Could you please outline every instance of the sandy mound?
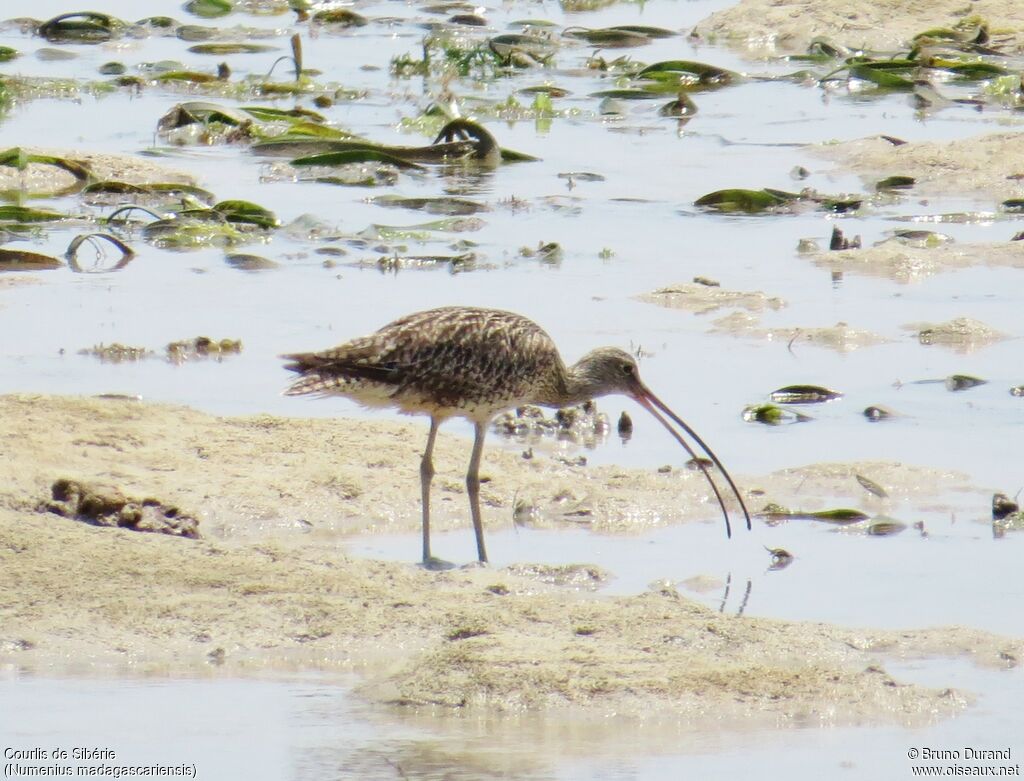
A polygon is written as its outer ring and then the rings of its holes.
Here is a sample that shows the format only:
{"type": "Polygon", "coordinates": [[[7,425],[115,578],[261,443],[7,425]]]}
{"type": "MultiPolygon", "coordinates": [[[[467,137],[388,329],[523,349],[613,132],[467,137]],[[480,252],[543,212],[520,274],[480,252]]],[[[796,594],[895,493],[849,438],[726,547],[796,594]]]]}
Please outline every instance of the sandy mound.
{"type": "MultiPolygon", "coordinates": [[[[1020,178],[1024,173],[1024,151],[1021,147],[1019,133],[1001,132],[942,142],[911,142],[895,145],[880,137],[870,138],[814,147],[814,153],[836,162],[840,168],[861,175],[870,189],[878,179],[892,175],[911,176],[917,181],[909,194],[918,197],[974,195],[991,202],[988,208],[994,210],[1002,200],[1024,197],[1024,187],[1020,178]]],[[[1008,226],[1005,234],[1008,240],[1014,231],[1008,226]]]]}
{"type": "Polygon", "coordinates": [[[977,16],[988,21],[991,33],[1019,48],[1024,46],[1024,6],[1015,0],[879,0],[869,3],[851,3],[838,0],[742,0],[738,4],[709,17],[695,27],[694,33],[711,42],[726,42],[748,47],[755,53],[802,52],[814,38],[821,37],[843,46],[880,51],[893,51],[906,46],[913,36],[928,29],[953,26],[967,16],[977,16]]]}
{"type": "MultiPolygon", "coordinates": [[[[1022,652],[1017,643],[970,630],[886,632],[726,616],[692,604],[672,588],[616,599],[595,595],[576,579],[529,567],[431,572],[409,565],[349,559],[339,551],[338,528],[415,527],[417,480],[394,478],[412,471],[422,432],[413,426],[384,423],[217,418],[180,408],[129,401],[0,396],[0,468],[9,477],[0,488],[0,568],[6,580],[0,596],[0,662],[46,673],[89,672],[202,674],[214,665],[231,674],[294,670],[361,671],[364,695],[375,701],[461,709],[581,709],[593,716],[652,713],[821,724],[884,720],[912,723],[955,711],[966,700],[957,693],[899,684],[879,666],[882,655],[970,654],[980,663],[1002,665],[1022,652]],[[70,473],[90,482],[114,483],[126,495],[157,496],[197,515],[203,537],[197,540],[87,525],[36,508],[57,475],[70,473]]],[[[782,502],[795,493],[808,502],[819,491],[859,490],[851,475],[885,473],[891,494],[927,496],[958,476],[888,464],[811,466],[764,477],[756,490],[782,502]]],[[[614,515],[666,477],[635,470],[595,470],[588,479],[566,467],[547,478],[549,485],[570,477],[592,483],[594,507],[614,515]]],[[[487,455],[493,483],[543,481],[534,462],[494,449],[487,455]]],[[[677,475],[671,491],[653,491],[645,511],[668,518],[691,477],[677,475]]],[[[466,443],[441,437],[438,454],[446,459],[466,443]]],[[[602,574],[584,567],[575,571],[592,580],[602,574]]]]}
{"type": "MultiPolygon", "coordinates": [[[[97,181],[114,181],[137,185],[161,183],[191,184],[195,179],[190,175],[164,167],[152,161],[138,156],[109,154],[71,150],[58,150],[23,147],[24,153],[32,155],[42,155],[63,158],[86,167],[97,181]]],[[[74,174],[56,165],[30,162],[22,172],[12,167],[0,167],[0,190],[22,190],[29,193],[51,193],[61,191],[76,185],[76,178],[74,174]]]]}

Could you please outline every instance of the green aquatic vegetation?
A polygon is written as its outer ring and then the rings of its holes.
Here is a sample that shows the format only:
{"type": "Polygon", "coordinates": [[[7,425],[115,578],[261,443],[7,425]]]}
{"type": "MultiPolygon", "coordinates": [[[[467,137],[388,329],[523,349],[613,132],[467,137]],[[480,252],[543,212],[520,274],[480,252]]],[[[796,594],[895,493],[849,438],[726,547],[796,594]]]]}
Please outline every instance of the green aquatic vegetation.
{"type": "Polygon", "coordinates": [[[433,143],[434,146],[440,146],[441,142],[452,143],[467,143],[472,145],[472,152],[467,157],[481,164],[488,165],[495,165],[499,163],[526,162],[535,161],[539,158],[520,152],[500,147],[492,134],[478,122],[469,119],[457,117],[449,121],[439,132],[433,143]]]}
{"type": "Polygon", "coordinates": [[[951,236],[933,231],[927,230],[893,230],[891,239],[910,246],[924,248],[935,248],[954,241],[951,236]]]}
{"type": "MultiPolygon", "coordinates": [[[[59,221],[68,218],[65,214],[51,210],[15,205],[0,205],[0,223],[10,223],[21,224],[51,222],[59,221]]],[[[3,228],[9,228],[5,224],[3,228]]]]}
{"type": "Polygon", "coordinates": [[[280,57],[273,63],[267,75],[268,80],[272,74],[277,65],[282,62],[291,62],[294,70],[294,77],[296,82],[301,81],[304,74],[311,76],[320,74],[320,71],[308,70],[304,69],[303,64],[303,52],[301,38],[300,34],[293,34],[290,39],[291,55],[280,57]]]}
{"type": "Polygon", "coordinates": [[[363,239],[392,241],[403,240],[412,240],[425,241],[437,238],[434,234],[439,232],[444,233],[470,232],[479,230],[484,226],[484,222],[478,218],[468,217],[452,217],[435,221],[405,226],[397,226],[378,224],[372,224],[358,234],[363,239]]]}
{"type": "MultiPolygon", "coordinates": [[[[478,257],[473,251],[456,255],[423,255],[415,256],[398,254],[379,256],[373,264],[382,272],[395,272],[406,269],[427,269],[441,267],[447,267],[448,271],[454,274],[475,269],[478,257]]],[[[361,262],[355,265],[361,266],[368,265],[361,262]]]]}
{"type": "Polygon", "coordinates": [[[620,2],[631,3],[643,7],[645,0],[559,0],[559,4],[564,13],[582,13],[599,10],[610,6],[620,2]]]}
{"type": "Polygon", "coordinates": [[[146,17],[135,22],[135,27],[148,27],[157,30],[170,30],[179,27],[179,23],[173,18],[165,16],[153,16],[151,17],[146,17]]]}
{"type": "MultiPolygon", "coordinates": [[[[812,62],[823,62],[843,58],[843,63],[818,79],[822,85],[845,78],[849,82],[862,82],[873,86],[875,91],[881,94],[894,91],[913,91],[920,107],[926,108],[953,103],[983,105],[978,99],[943,99],[927,83],[927,75],[934,70],[960,81],[996,81],[1013,76],[1013,69],[1006,60],[1006,56],[1015,56],[1016,52],[999,48],[1001,44],[990,42],[985,21],[971,17],[971,21],[949,28],[936,28],[922,32],[914,38],[910,51],[895,52],[889,55],[870,56],[829,46],[811,51],[806,56],[790,57],[785,59],[812,62]]],[[[1002,84],[996,90],[1006,89],[1002,84]]]]}
{"type": "Polygon", "coordinates": [[[908,528],[907,524],[892,518],[885,516],[877,516],[868,523],[866,531],[869,536],[892,536],[903,532],[908,528]]]}
{"type": "Polygon", "coordinates": [[[6,46],[0,46],[0,63],[4,63],[12,61],[19,56],[19,52],[14,48],[6,46]]]}
{"type": "Polygon", "coordinates": [[[745,422],[755,422],[773,426],[812,421],[811,417],[793,410],[785,409],[774,404],[766,404],[750,405],[743,410],[742,417],[745,422]]]}
{"type": "Polygon", "coordinates": [[[69,267],[74,271],[82,273],[93,272],[91,273],[118,270],[126,266],[135,256],[134,250],[122,240],[110,234],[104,233],[90,233],[77,236],[70,242],[65,254],[69,267]],[[110,244],[119,251],[120,255],[112,266],[106,264],[86,268],[79,260],[79,251],[83,244],[88,243],[95,246],[100,239],[110,244]]]}
{"type": "Polygon", "coordinates": [[[966,48],[977,48],[989,43],[990,39],[987,21],[976,13],[962,17],[952,28],[931,28],[915,35],[912,39],[913,44],[917,47],[936,42],[953,43],[960,45],[966,48]]]}
{"type": "Polygon", "coordinates": [[[79,355],[96,357],[103,363],[120,363],[140,360],[153,356],[153,351],[143,347],[130,346],[115,342],[111,344],[100,343],[90,348],[83,348],[78,351],[79,355]]]}
{"type": "Polygon", "coordinates": [[[194,185],[175,183],[159,183],[135,184],[116,181],[99,181],[86,186],[82,191],[82,195],[93,196],[111,195],[140,197],[145,196],[163,199],[172,199],[179,200],[185,196],[196,198],[208,204],[212,204],[215,200],[213,193],[194,185]]]}
{"type": "Polygon", "coordinates": [[[365,166],[340,168],[334,174],[313,177],[312,181],[323,184],[346,187],[365,187],[392,186],[398,181],[394,168],[386,165],[365,166]]]}
{"type": "Polygon", "coordinates": [[[205,219],[198,219],[196,215],[190,215],[186,217],[176,217],[158,220],[147,224],[142,231],[143,238],[155,246],[164,249],[184,250],[195,249],[211,246],[233,246],[250,240],[250,234],[230,224],[219,215],[215,218],[205,219]]]}
{"type": "Polygon", "coordinates": [[[115,224],[122,225],[130,224],[125,216],[134,212],[140,212],[148,216],[157,221],[171,218],[153,211],[145,207],[135,204],[129,204],[118,207],[106,217],[105,222],[109,225],[115,224]]]}
{"type": "Polygon", "coordinates": [[[740,79],[739,75],[734,72],[700,62],[684,60],[669,60],[655,63],[645,66],[634,75],[636,79],[646,80],[667,81],[675,85],[675,90],[680,86],[699,86],[704,89],[724,86],[735,83],[740,79]]]}
{"type": "Polygon", "coordinates": [[[590,44],[610,48],[618,48],[644,45],[651,43],[651,39],[669,37],[677,34],[672,31],[662,28],[626,25],[603,28],[568,27],[563,30],[562,36],[583,40],[590,44]]]}
{"type": "Polygon", "coordinates": [[[800,199],[799,195],[766,189],[758,190],[753,190],[737,188],[728,189],[715,191],[702,196],[695,201],[693,205],[716,211],[731,213],[745,213],[752,214],[780,208],[792,202],[800,199]]]}
{"type": "Polygon", "coordinates": [[[179,25],[176,30],[176,37],[187,42],[197,42],[210,40],[217,37],[220,33],[219,29],[215,27],[209,27],[197,25],[179,25]]]}
{"type": "Polygon", "coordinates": [[[212,103],[195,101],[175,105],[157,121],[157,129],[163,132],[193,124],[202,124],[207,125],[215,123],[235,127],[247,121],[247,117],[240,111],[228,108],[212,103]]]}
{"type": "Polygon", "coordinates": [[[1022,88],[1022,78],[1020,74],[1014,74],[1005,76],[998,77],[992,80],[985,85],[985,90],[986,94],[998,97],[1012,96],[1020,99],[1022,88]]]}
{"type": "Polygon", "coordinates": [[[36,31],[39,36],[51,42],[100,44],[121,35],[128,26],[125,22],[108,14],[87,11],[66,13],[52,18],[40,24],[36,31]]]}
{"type": "Polygon", "coordinates": [[[58,268],[63,265],[59,259],[43,254],[28,251],[0,248],[0,272],[15,271],[25,271],[50,270],[58,268]]]}
{"type": "Polygon", "coordinates": [[[844,508],[838,508],[826,510],[804,513],[805,517],[837,524],[849,524],[866,520],[870,517],[865,513],[859,510],[844,508]]]}
{"type": "Polygon", "coordinates": [[[848,508],[837,508],[818,511],[803,511],[793,510],[777,505],[769,505],[760,513],[770,521],[776,522],[786,520],[817,520],[841,526],[845,526],[869,520],[870,516],[862,511],[848,508]]]}
{"type": "Polygon", "coordinates": [[[1000,519],[993,519],[992,526],[994,534],[1000,536],[1008,531],[1019,531],[1024,530],[1024,512],[1019,511],[1008,514],[1000,519]]]}
{"type": "Polygon", "coordinates": [[[370,203],[380,206],[424,211],[428,213],[455,216],[469,215],[488,210],[486,205],[469,199],[447,196],[413,198],[392,194],[378,196],[368,199],[370,203]]]}
{"type": "Polygon", "coordinates": [[[551,66],[559,44],[550,34],[540,31],[531,31],[527,33],[510,33],[494,36],[486,42],[487,50],[495,60],[497,66],[492,75],[496,76],[522,69],[551,66]]]}
{"type": "Polygon", "coordinates": [[[280,222],[273,212],[257,204],[243,200],[226,200],[216,203],[211,209],[222,215],[224,219],[231,223],[249,225],[270,230],[279,226],[280,222]]]}
{"type": "Polygon", "coordinates": [[[536,259],[544,263],[550,265],[558,265],[564,258],[564,250],[558,242],[549,242],[539,241],[536,247],[524,246],[519,248],[519,256],[526,258],[536,259]]]}
{"type": "MultiPolygon", "coordinates": [[[[396,56],[390,62],[390,73],[397,78],[406,78],[414,76],[432,76],[437,78],[464,77],[471,76],[478,79],[487,80],[493,79],[516,67],[523,67],[539,62],[524,50],[513,46],[496,48],[493,43],[495,39],[482,42],[459,35],[436,33],[425,37],[422,42],[422,58],[407,54],[396,56]]],[[[504,37],[529,38],[510,34],[504,37]]]]}
{"type": "Polygon", "coordinates": [[[655,91],[639,88],[612,88],[589,93],[589,97],[618,100],[654,100],[659,98],[662,94],[655,91]]]}
{"type": "Polygon", "coordinates": [[[286,138],[297,136],[302,139],[313,137],[342,139],[352,137],[349,133],[320,124],[324,118],[316,112],[297,108],[289,110],[276,109],[269,107],[248,106],[235,109],[209,102],[191,101],[174,106],[158,122],[158,131],[165,133],[194,125],[202,125],[206,134],[201,138],[204,143],[221,140],[226,141],[236,141],[255,137],[268,142],[279,139],[282,146],[286,138]],[[283,134],[280,125],[285,127],[283,134]]]}
{"type": "Polygon", "coordinates": [[[220,56],[235,54],[254,54],[274,51],[276,47],[264,44],[259,44],[248,42],[218,42],[197,44],[188,48],[189,52],[197,54],[220,56]]]}
{"type": "Polygon", "coordinates": [[[195,16],[203,18],[219,18],[230,14],[234,9],[232,0],[189,0],[183,6],[185,11],[195,16]]]}
{"type": "MultiPolygon", "coordinates": [[[[298,96],[322,90],[320,86],[303,76],[292,82],[274,82],[257,79],[250,79],[247,83],[250,89],[257,94],[263,96],[298,96]]],[[[360,93],[352,90],[348,95],[353,98],[359,97],[360,93]]]]}
{"type": "Polygon", "coordinates": [[[894,175],[885,178],[875,183],[875,187],[876,191],[880,191],[906,189],[912,188],[916,184],[916,180],[912,177],[899,175],[894,175]]]}
{"type": "Polygon", "coordinates": [[[876,63],[851,66],[848,70],[850,78],[869,82],[882,90],[914,90],[914,82],[895,73],[890,68],[880,67],[876,63]]]}
{"type": "Polygon", "coordinates": [[[408,169],[423,170],[424,167],[405,158],[366,146],[362,147],[310,155],[293,159],[290,164],[297,167],[324,166],[339,166],[366,163],[377,163],[391,165],[400,169],[408,169]]]}
{"type": "Polygon", "coordinates": [[[489,165],[505,162],[527,161],[537,159],[525,154],[500,148],[492,134],[477,122],[462,118],[457,118],[445,123],[432,144],[421,146],[403,146],[379,144],[364,139],[338,140],[280,138],[254,146],[254,152],[261,154],[293,153],[303,149],[306,154],[291,161],[297,166],[338,165],[366,162],[388,163],[402,168],[419,168],[421,163],[443,163],[462,160],[470,160],[489,165]]]}
{"type": "Polygon", "coordinates": [[[198,85],[214,83],[225,80],[221,73],[215,74],[194,71],[182,70],[176,70],[157,74],[153,78],[155,81],[163,83],[172,82],[178,82],[198,85]]]}
{"type": "Polygon", "coordinates": [[[310,21],[314,24],[325,26],[346,27],[358,27],[366,25],[368,21],[366,17],[351,10],[346,8],[319,11],[313,14],[310,21]]]}
{"type": "Polygon", "coordinates": [[[888,498],[888,492],[877,483],[870,479],[859,474],[858,473],[855,477],[858,483],[868,492],[880,498],[888,498]]]}
{"type": "Polygon", "coordinates": [[[548,93],[536,93],[530,108],[531,113],[538,118],[552,118],[558,113],[555,111],[551,95],[548,93]]]}
{"type": "Polygon", "coordinates": [[[297,120],[292,122],[284,134],[268,139],[268,141],[280,141],[308,139],[335,140],[343,141],[359,138],[349,131],[312,121],[297,120]]]}
{"type": "MultiPolygon", "coordinates": [[[[550,126],[549,120],[561,117],[576,116],[582,113],[581,109],[575,106],[562,108],[556,107],[555,102],[547,92],[537,91],[525,94],[533,95],[529,103],[522,102],[518,96],[523,91],[518,91],[501,100],[485,98],[469,97],[465,99],[466,108],[471,111],[478,122],[484,120],[505,122],[536,121],[540,133],[550,126]]],[[[449,122],[449,116],[442,111],[430,111],[415,117],[404,118],[401,123],[402,129],[437,136],[449,122]]],[[[502,157],[506,162],[535,158],[502,150],[502,157]]]]}
{"type": "Polygon", "coordinates": [[[812,40],[807,49],[806,53],[801,55],[789,55],[783,58],[785,61],[798,62],[823,63],[840,59],[845,59],[851,56],[850,50],[844,46],[836,44],[823,38],[819,37],[812,40]]]}
{"type": "Polygon", "coordinates": [[[278,269],[281,265],[276,262],[262,256],[252,254],[240,253],[228,253],[224,259],[226,264],[234,269],[246,272],[254,272],[278,269]]]}
{"type": "Polygon", "coordinates": [[[240,110],[259,120],[267,122],[284,122],[296,125],[313,123],[318,124],[325,122],[326,118],[321,114],[311,110],[300,107],[294,107],[290,109],[283,109],[267,106],[242,106],[240,110]]]}
{"type": "Polygon", "coordinates": [[[549,98],[559,98],[566,97],[572,94],[570,90],[554,85],[547,84],[543,85],[536,85],[522,88],[516,91],[520,94],[536,96],[539,95],[544,95],[549,98]]]}
{"type": "Polygon", "coordinates": [[[773,391],[769,396],[772,401],[782,404],[821,403],[841,398],[844,393],[819,386],[798,384],[786,386],[773,391]]]}
{"type": "Polygon", "coordinates": [[[606,29],[619,30],[640,34],[652,39],[660,39],[674,37],[681,34],[677,31],[660,27],[645,25],[637,25],[630,24],[626,25],[618,25],[606,29]]]}
{"type": "Polygon", "coordinates": [[[399,129],[404,132],[417,133],[426,136],[435,137],[449,120],[449,113],[437,105],[432,103],[425,110],[414,116],[403,117],[398,124],[399,129]]]}
{"type": "Polygon", "coordinates": [[[114,217],[127,210],[139,210],[157,218],[143,227],[142,234],[144,239],[161,248],[185,250],[211,246],[232,246],[249,241],[268,230],[278,227],[279,221],[270,210],[248,201],[238,200],[224,200],[209,208],[197,202],[186,203],[185,207],[170,216],[165,217],[134,206],[116,210],[107,220],[112,221],[114,217]]]}
{"type": "Polygon", "coordinates": [[[1008,75],[1009,71],[1004,67],[998,64],[981,60],[967,60],[960,58],[952,58],[936,56],[926,58],[922,62],[925,67],[945,71],[966,80],[983,80],[1008,75]]]}
{"type": "Polygon", "coordinates": [[[553,29],[559,26],[556,22],[544,19],[520,19],[508,23],[508,27],[512,28],[527,29],[534,28],[540,30],[553,29]]]}
{"type": "Polygon", "coordinates": [[[45,47],[37,50],[35,56],[40,60],[44,62],[63,62],[77,59],[79,55],[73,51],[65,48],[45,47]]]}
{"type": "Polygon", "coordinates": [[[406,53],[391,58],[389,64],[389,71],[392,76],[396,78],[409,78],[415,76],[425,76],[429,75],[430,69],[430,62],[429,58],[425,56],[419,59],[414,57],[411,54],[406,53]]]}
{"type": "Polygon", "coordinates": [[[586,67],[590,70],[596,71],[610,75],[619,75],[629,77],[634,76],[640,66],[627,55],[623,55],[608,61],[596,51],[586,61],[586,67]]]}
{"type": "Polygon", "coordinates": [[[0,78],[0,111],[7,111],[13,99],[30,100],[43,98],[72,99],[85,94],[100,94],[108,90],[103,82],[95,83],[88,83],[68,78],[32,77],[8,76],[0,78]]]}

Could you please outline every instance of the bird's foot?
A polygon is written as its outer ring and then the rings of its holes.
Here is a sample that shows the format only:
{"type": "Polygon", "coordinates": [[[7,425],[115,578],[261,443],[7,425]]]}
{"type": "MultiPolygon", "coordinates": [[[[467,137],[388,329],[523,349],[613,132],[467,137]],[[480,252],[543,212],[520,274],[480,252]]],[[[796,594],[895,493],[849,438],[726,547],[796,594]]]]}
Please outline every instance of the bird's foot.
{"type": "Polygon", "coordinates": [[[431,555],[430,557],[422,561],[420,566],[429,571],[445,571],[455,569],[457,565],[453,563],[431,555]]]}
{"type": "Polygon", "coordinates": [[[461,566],[460,569],[466,570],[471,569],[490,569],[490,564],[486,561],[474,561],[461,566]]]}

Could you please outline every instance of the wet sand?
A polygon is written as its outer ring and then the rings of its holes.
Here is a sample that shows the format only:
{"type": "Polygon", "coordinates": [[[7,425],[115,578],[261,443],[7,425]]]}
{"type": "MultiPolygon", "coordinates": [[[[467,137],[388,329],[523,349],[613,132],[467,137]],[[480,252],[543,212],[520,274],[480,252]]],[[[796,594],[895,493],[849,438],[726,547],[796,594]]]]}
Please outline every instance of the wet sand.
{"type": "MultiPolygon", "coordinates": [[[[1024,168],[1018,133],[994,133],[946,142],[911,142],[896,146],[881,138],[872,138],[811,148],[813,155],[827,159],[837,169],[858,174],[870,188],[880,178],[897,173],[914,177],[917,183],[907,197],[923,198],[953,196],[969,196],[978,200],[980,210],[998,221],[999,205],[1003,200],[1021,197],[1024,192],[1016,173],[1024,168]]],[[[904,242],[889,241],[865,248],[811,253],[814,264],[836,271],[886,278],[901,283],[915,282],[942,273],[973,267],[996,268],[1024,268],[1024,242],[1011,240],[1019,228],[1016,221],[1008,220],[1001,226],[997,221],[992,232],[1001,234],[1001,240],[969,243],[923,242],[916,246],[904,242]]],[[[968,215],[951,215],[949,221],[985,219],[968,215]]],[[[941,223],[919,226],[942,233],[941,223]]],[[[975,330],[975,337],[982,338],[982,331],[975,330]]],[[[919,227],[908,223],[907,228],[919,227]]]]}
{"type": "Polygon", "coordinates": [[[815,0],[742,0],[736,5],[712,15],[696,26],[695,33],[708,42],[737,44],[754,54],[802,52],[814,38],[823,38],[834,44],[877,51],[889,51],[906,46],[914,35],[935,28],[951,28],[966,17],[978,17],[988,22],[991,34],[1018,47],[1024,44],[1024,8],[1015,0],[978,0],[968,3],[957,0],[887,0],[857,5],[829,0],[822,2],[815,0]]]}
{"type": "MultiPolygon", "coordinates": [[[[884,671],[886,659],[968,655],[979,665],[1004,667],[1024,651],[1020,642],[961,627],[896,632],[720,615],[689,601],[671,586],[617,599],[553,584],[544,570],[467,568],[432,573],[416,566],[352,559],[344,554],[343,532],[415,529],[419,523],[416,463],[424,428],[390,421],[296,420],[268,417],[218,418],[184,408],[125,400],[23,396],[0,397],[0,469],[9,477],[0,488],[0,663],[44,674],[250,675],[312,670],[361,673],[360,693],[371,702],[508,713],[537,709],[601,718],[611,713],[692,718],[705,714],[763,724],[920,723],[958,711],[970,694],[903,684],[884,671]],[[98,527],[39,510],[60,476],[113,487],[129,496],[156,497],[199,519],[200,540],[98,527]]],[[[525,492],[548,502],[567,489],[587,496],[594,529],[609,532],[650,524],[704,520],[712,515],[699,474],[611,468],[575,468],[490,447],[485,458],[486,525],[510,523],[512,498],[525,492]]],[[[885,474],[893,494],[926,502],[963,476],[897,464],[826,464],[740,480],[761,499],[782,502],[835,492],[855,474],[885,474]]],[[[466,526],[460,482],[467,442],[443,435],[438,441],[438,528],[466,526]]]]}
{"type": "MultiPolygon", "coordinates": [[[[195,181],[191,175],[138,156],[109,154],[67,149],[46,149],[26,146],[22,148],[25,154],[60,158],[86,167],[96,180],[138,185],[162,183],[194,185],[195,181]]],[[[29,162],[22,172],[12,167],[0,167],[0,190],[19,190],[33,194],[58,192],[76,184],[76,176],[59,166],[37,162],[29,162]]]]}

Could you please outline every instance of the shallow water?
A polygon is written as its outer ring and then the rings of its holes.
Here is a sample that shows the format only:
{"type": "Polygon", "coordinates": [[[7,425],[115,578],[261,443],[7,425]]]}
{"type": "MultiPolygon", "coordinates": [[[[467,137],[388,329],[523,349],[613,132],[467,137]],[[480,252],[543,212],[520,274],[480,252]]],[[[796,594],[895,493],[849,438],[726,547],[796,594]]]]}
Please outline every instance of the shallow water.
{"type": "MultiPolygon", "coordinates": [[[[994,540],[987,520],[989,491],[1015,492],[1020,486],[1021,401],[1006,391],[1021,382],[1018,341],[1024,330],[1017,270],[972,268],[906,283],[849,273],[839,280],[795,252],[801,237],[826,245],[834,223],[869,244],[906,223],[897,218],[996,208],[986,199],[911,197],[852,216],[729,217],[704,214],[691,205],[701,194],[721,187],[817,188],[824,192],[865,192],[864,184],[799,148],[803,144],[888,133],[909,140],[957,138],[1020,126],[1018,115],[956,106],[922,117],[903,95],[871,98],[791,83],[753,81],[694,96],[701,112],[683,128],[656,113],[660,101],[625,102],[619,118],[601,117],[591,92],[613,85],[598,73],[582,71],[590,46],[561,50],[553,72],[528,71],[487,83],[455,80],[453,93],[502,101],[521,87],[553,81],[572,90],[555,108],[576,110],[572,118],[487,123],[502,145],[543,158],[480,175],[403,174],[395,186],[366,190],[287,180],[241,146],[170,146],[156,136],[156,120],[177,103],[195,98],[185,89],[158,88],[24,102],[0,119],[0,146],[33,145],[146,155],[194,175],[220,198],[249,198],[274,210],[286,225],[306,216],[349,235],[375,224],[412,226],[433,216],[372,205],[369,196],[462,194],[489,205],[482,230],[405,243],[411,255],[450,251],[451,242],[470,238],[487,269],[452,275],[441,269],[386,272],[344,264],[375,259],[389,249],[352,247],[333,269],[314,251],[325,242],[281,230],[265,243],[238,248],[279,262],[277,270],[246,274],[227,265],[221,248],[172,253],[133,240],[138,256],[123,271],[76,274],[66,268],[33,274],[39,284],[0,289],[0,392],[129,393],[227,414],[365,415],[347,400],[308,402],[279,396],[287,379],[276,356],[282,352],[327,347],[415,309],[458,302],[515,309],[543,323],[570,359],[603,342],[644,351],[644,379],[704,435],[738,478],[811,462],[887,459],[967,472],[979,491],[956,499],[952,512],[902,509],[901,521],[925,521],[928,538],[911,529],[893,538],[869,538],[799,521],[725,541],[718,524],[694,524],[612,539],[578,531],[499,530],[489,535],[496,566],[515,561],[593,562],[614,573],[610,593],[636,593],[654,578],[676,581],[685,594],[730,612],[886,627],[962,624],[1020,636],[1023,586],[1019,534],[994,540]],[[636,295],[701,274],[730,289],[762,290],[790,304],[763,317],[763,326],[826,326],[841,321],[877,332],[890,343],[849,352],[708,333],[719,312],[700,316],[636,301],[636,295]],[[201,334],[242,339],[244,352],[223,362],[103,364],[77,351],[111,341],[152,348],[201,334]],[[844,391],[843,400],[807,409],[814,422],[774,429],[742,422],[740,411],[781,385],[814,382],[844,391]],[[906,323],[976,317],[1013,338],[971,353],[921,345],[906,323]],[[991,383],[959,394],[912,381],[956,374],[976,374],[991,383]],[[566,255],[554,266],[520,256],[519,248],[559,241],[566,255]],[[791,549],[798,557],[785,572],[768,572],[763,545],[791,549]],[[869,425],[860,410],[881,403],[902,413],[897,420],[869,425]],[[684,581],[710,575],[711,591],[693,593],[684,581]],[[605,180],[569,182],[558,173],[599,173],[605,180]],[[798,183],[789,173],[799,164],[811,172],[798,183]]],[[[443,725],[390,721],[350,703],[336,686],[317,681],[47,681],[17,678],[0,683],[3,701],[19,702],[17,724],[0,708],[0,736],[72,742],[101,739],[70,714],[142,713],[190,746],[168,761],[194,760],[206,777],[327,778],[347,760],[367,778],[401,777],[383,759],[399,744],[423,764],[410,778],[487,778],[479,766],[445,771],[445,758],[475,752],[498,757],[498,739],[481,727],[479,740],[443,725]],[[201,696],[210,707],[189,713],[185,704],[201,696]]],[[[926,737],[948,747],[969,737],[989,748],[1013,739],[1004,717],[1021,675],[982,672],[939,661],[908,672],[985,693],[979,707],[922,735],[899,729],[739,732],[698,729],[646,760],[624,751],[595,759],[549,759],[540,770],[511,762],[519,778],[661,778],[687,770],[703,777],[749,774],[765,766],[794,779],[841,769],[845,777],[874,777],[905,766],[905,749],[926,737]]],[[[324,110],[330,121],[376,141],[417,144],[430,139],[396,129],[399,119],[415,117],[432,99],[420,78],[392,79],[389,58],[418,51],[427,14],[408,3],[367,3],[357,9],[369,17],[398,17],[407,21],[312,37],[289,16],[234,15],[208,24],[257,28],[280,52],[228,57],[235,77],[264,73],[301,30],[307,65],[366,96],[324,110]]],[[[116,58],[130,67],[168,58],[209,72],[220,59],[189,54],[184,40],[156,37],[97,46],[51,46],[8,25],[0,28],[0,42],[24,53],[0,73],[94,78],[98,65],[116,58]],[[44,47],[75,53],[72,62],[40,59],[44,47]]],[[[496,32],[522,16],[544,16],[561,26],[636,23],[687,29],[724,2],[655,1],[580,14],[509,4],[484,10],[496,32]]],[[[628,445],[612,439],[587,455],[591,462],[651,467],[679,463],[678,447],[631,403],[606,399],[603,410],[629,410],[637,429],[628,445]]],[[[744,63],[726,49],[693,45],[680,36],[637,49],[603,52],[649,61],[687,57],[754,74],[786,74],[789,64],[744,63]]],[[[938,226],[959,241],[1003,241],[1022,227],[1017,220],[938,226]]],[[[414,538],[375,538],[347,543],[355,553],[411,561],[418,550],[414,538]]],[[[145,13],[185,17],[179,2],[105,1],[89,5],[131,20],[145,13]]],[[[75,9],[56,0],[6,0],[0,15],[43,17],[75,9]]],[[[464,530],[436,537],[437,553],[456,562],[473,559],[471,534],[464,530]]],[[[80,227],[68,226],[34,237],[27,248],[59,255],[80,227]]],[[[139,730],[123,744],[133,759],[155,760],[166,743],[139,730]]],[[[94,213],[71,197],[37,202],[72,212],[94,213]]],[[[595,742],[583,742],[577,756],[593,755],[595,742]]],[[[417,479],[413,463],[397,480],[417,479]]]]}
{"type": "Polygon", "coordinates": [[[307,677],[283,680],[246,679],[160,680],[41,679],[0,675],[0,742],[5,750],[46,750],[48,759],[19,761],[19,765],[78,768],[146,765],[193,766],[198,778],[294,779],[298,781],[345,778],[432,781],[513,778],[529,781],[644,781],[687,776],[706,778],[869,779],[911,777],[911,766],[1018,766],[1019,732],[1012,714],[1024,693],[1024,677],[1018,672],[981,671],[965,663],[915,663],[889,667],[900,679],[938,686],[952,685],[979,692],[978,702],[960,717],[919,727],[849,727],[818,729],[798,724],[784,730],[709,722],[689,725],[611,719],[602,725],[537,715],[516,719],[436,718],[424,713],[373,711],[348,695],[344,682],[307,677]],[[957,751],[1011,748],[1009,761],[911,761],[907,754],[913,749],[957,751]],[[54,750],[107,750],[106,759],[53,760],[54,750]]]}

